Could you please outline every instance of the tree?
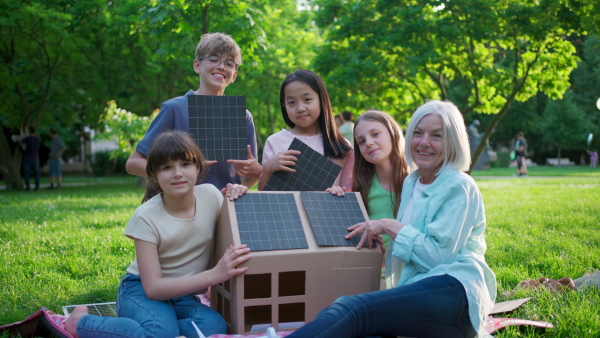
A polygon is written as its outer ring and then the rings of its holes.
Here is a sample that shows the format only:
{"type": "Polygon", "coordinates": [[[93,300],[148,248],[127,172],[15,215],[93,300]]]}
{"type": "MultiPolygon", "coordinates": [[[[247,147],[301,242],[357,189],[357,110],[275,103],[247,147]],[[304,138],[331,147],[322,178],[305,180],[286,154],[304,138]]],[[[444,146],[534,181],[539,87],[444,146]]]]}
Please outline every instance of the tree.
{"type": "Polygon", "coordinates": [[[558,152],[559,163],[560,165],[561,149],[583,149],[586,145],[586,140],[590,126],[585,116],[585,112],[577,106],[574,100],[574,96],[573,91],[569,90],[565,94],[562,100],[549,100],[545,109],[543,119],[540,126],[545,132],[544,134],[546,142],[555,146],[558,152]]]}
{"type": "MultiPolygon", "coordinates": [[[[262,13],[264,23],[262,27],[266,38],[261,48],[256,49],[254,58],[250,58],[244,55],[245,62],[241,67],[238,75],[239,81],[229,87],[227,92],[236,95],[246,95],[248,107],[253,114],[260,149],[267,137],[286,125],[281,116],[281,109],[279,99],[280,86],[286,76],[296,70],[309,68],[310,61],[314,58],[316,49],[320,41],[319,32],[312,22],[313,12],[305,10],[298,11],[295,1],[281,0],[274,0],[257,9],[262,13]]],[[[263,152],[259,152],[260,157],[263,152]]]]}
{"type": "Polygon", "coordinates": [[[581,29],[579,17],[572,15],[568,4],[549,0],[531,2],[511,0],[494,1],[478,0],[427,1],[423,0],[398,1],[353,1],[317,0],[317,23],[329,32],[326,36],[327,43],[320,51],[315,63],[318,69],[327,74],[327,83],[347,84],[346,89],[335,90],[333,94],[336,100],[348,102],[357,107],[375,106],[389,111],[401,119],[408,119],[409,112],[428,99],[453,100],[466,118],[474,112],[496,115],[486,127],[481,141],[472,158],[472,166],[476,163],[493,131],[515,100],[523,102],[540,91],[557,100],[569,86],[568,77],[578,60],[573,45],[565,38],[581,29]]]}
{"type": "MultiPolygon", "coordinates": [[[[31,126],[39,125],[46,110],[54,81],[65,64],[69,35],[66,29],[71,19],[70,15],[61,10],[61,5],[51,9],[40,2],[24,3],[0,0],[0,11],[6,14],[0,22],[0,61],[2,65],[0,75],[0,113],[3,125],[24,132],[31,126]]],[[[11,151],[9,136],[5,134],[4,128],[0,128],[0,156],[4,159],[0,165],[0,172],[4,178],[8,189],[23,189],[19,171],[22,155],[19,146],[11,151]]]]}
{"type": "Polygon", "coordinates": [[[35,125],[40,132],[59,121],[64,126],[72,127],[73,142],[78,141],[77,132],[83,132],[84,126],[95,127],[107,101],[116,100],[119,106],[142,116],[147,116],[164,101],[198,85],[198,79],[192,68],[194,49],[202,33],[209,31],[223,31],[233,35],[247,56],[253,58],[254,52],[265,38],[262,28],[262,14],[251,7],[268,1],[237,1],[133,0],[109,2],[99,0],[79,1],[47,0],[31,0],[20,2],[0,0],[0,10],[3,14],[0,23],[0,124],[0,155],[4,159],[0,164],[0,171],[9,189],[23,189],[19,170],[22,154],[18,147],[14,147],[5,131],[13,133],[35,125]],[[203,18],[202,25],[198,25],[198,18],[203,18]]]}

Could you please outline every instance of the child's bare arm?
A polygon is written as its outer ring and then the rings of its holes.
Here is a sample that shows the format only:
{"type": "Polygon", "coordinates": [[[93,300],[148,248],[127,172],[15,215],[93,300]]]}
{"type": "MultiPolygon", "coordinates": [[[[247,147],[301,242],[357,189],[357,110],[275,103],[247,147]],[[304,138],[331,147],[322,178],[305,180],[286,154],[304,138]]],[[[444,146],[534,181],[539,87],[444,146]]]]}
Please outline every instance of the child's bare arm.
{"type": "Polygon", "coordinates": [[[134,152],[131,154],[126,163],[126,170],[129,174],[143,177],[147,177],[146,169],[147,161],[146,156],[135,149],[134,152]]]}
{"type": "Polygon", "coordinates": [[[295,172],[295,169],[288,167],[291,166],[295,166],[298,160],[295,155],[299,155],[301,151],[293,150],[287,150],[276,154],[270,157],[263,163],[263,167],[262,174],[259,181],[259,185],[258,189],[263,190],[267,183],[273,172],[280,170],[291,172],[295,172]]]}
{"type": "Polygon", "coordinates": [[[250,250],[246,245],[232,246],[228,248],[224,256],[219,262],[215,268],[201,272],[191,276],[176,278],[164,278],[161,271],[156,244],[136,239],[135,238],[136,257],[143,287],[149,299],[160,300],[165,300],[182,296],[196,293],[211,286],[222,282],[238,274],[245,272],[248,268],[237,268],[238,265],[246,261],[250,258],[250,250]]]}

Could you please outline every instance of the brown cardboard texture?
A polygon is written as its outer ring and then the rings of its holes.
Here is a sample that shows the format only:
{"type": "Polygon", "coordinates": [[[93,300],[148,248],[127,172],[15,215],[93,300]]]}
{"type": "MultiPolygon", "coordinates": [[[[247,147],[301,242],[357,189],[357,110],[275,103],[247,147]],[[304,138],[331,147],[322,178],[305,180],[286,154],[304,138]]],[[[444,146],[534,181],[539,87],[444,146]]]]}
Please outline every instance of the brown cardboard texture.
{"type": "MultiPolygon", "coordinates": [[[[211,287],[211,306],[225,318],[229,327],[228,333],[248,333],[254,325],[271,325],[278,330],[302,325],[291,323],[312,321],[321,309],[332,304],[334,300],[343,295],[350,295],[379,290],[381,272],[382,254],[379,248],[371,248],[365,247],[358,251],[355,247],[341,246],[318,246],[299,192],[247,192],[247,194],[293,194],[308,244],[308,249],[298,249],[259,251],[252,251],[250,260],[239,266],[247,266],[248,270],[245,274],[236,276],[225,282],[211,287]]],[[[225,200],[221,212],[215,236],[215,242],[213,254],[213,266],[219,260],[230,245],[240,245],[241,241],[234,202],[225,200]]],[[[346,193],[356,195],[362,213],[368,221],[368,216],[358,193],[346,193]]]]}

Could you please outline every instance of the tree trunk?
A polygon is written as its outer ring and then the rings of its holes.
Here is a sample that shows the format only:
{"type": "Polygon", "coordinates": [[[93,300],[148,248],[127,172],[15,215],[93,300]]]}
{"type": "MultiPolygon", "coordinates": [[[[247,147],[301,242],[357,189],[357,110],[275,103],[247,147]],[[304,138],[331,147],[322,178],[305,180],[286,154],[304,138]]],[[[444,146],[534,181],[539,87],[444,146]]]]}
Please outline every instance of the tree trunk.
{"type": "Polygon", "coordinates": [[[22,151],[16,150],[13,156],[10,150],[9,139],[5,133],[3,128],[0,128],[0,156],[3,160],[0,163],[0,172],[4,179],[7,190],[24,190],[22,179],[20,175],[20,165],[22,157],[22,151]]]}
{"type": "Polygon", "coordinates": [[[558,162],[557,167],[561,167],[561,148],[562,147],[558,146],[558,162]]]}
{"type": "Polygon", "coordinates": [[[469,173],[471,172],[477,163],[477,162],[483,153],[485,149],[494,130],[507,112],[509,105],[505,105],[502,110],[498,113],[494,115],[490,123],[486,127],[482,137],[478,146],[472,156],[471,160],[471,164],[469,169],[469,173]]]}

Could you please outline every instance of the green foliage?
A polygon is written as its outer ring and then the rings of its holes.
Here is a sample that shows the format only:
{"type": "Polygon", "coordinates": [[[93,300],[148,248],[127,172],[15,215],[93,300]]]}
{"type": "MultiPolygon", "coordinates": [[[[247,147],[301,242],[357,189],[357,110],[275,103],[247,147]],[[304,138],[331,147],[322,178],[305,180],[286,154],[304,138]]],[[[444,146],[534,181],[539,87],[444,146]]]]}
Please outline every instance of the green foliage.
{"type": "MultiPolygon", "coordinates": [[[[294,1],[203,1],[133,0],[109,2],[99,0],[81,1],[48,1],[34,0],[23,3],[5,0],[0,0],[0,8],[5,14],[0,20],[0,124],[11,129],[15,132],[30,125],[38,127],[59,124],[70,129],[66,135],[77,136],[87,126],[95,128],[107,101],[115,100],[119,106],[140,116],[148,116],[167,99],[181,95],[190,88],[198,87],[198,77],[193,70],[194,49],[202,33],[220,31],[231,34],[241,47],[249,62],[248,69],[260,68],[261,62],[255,51],[266,48],[268,41],[263,25],[274,31],[286,31],[275,23],[271,25],[263,19],[267,18],[259,8],[273,4],[273,8],[282,7],[289,9],[294,1]]],[[[12,153],[7,135],[0,131],[0,154],[12,163],[11,169],[0,165],[1,174],[13,177],[11,185],[17,187],[20,180],[17,167],[20,163],[20,153],[12,153]]],[[[74,145],[68,149],[79,149],[74,145]]]]}
{"type": "Polygon", "coordinates": [[[267,137],[281,129],[285,124],[281,114],[279,99],[280,86],[286,76],[293,71],[300,69],[310,69],[310,61],[314,58],[315,50],[321,41],[318,31],[311,22],[314,14],[310,11],[298,11],[294,1],[274,0],[254,7],[263,14],[263,23],[262,28],[265,35],[261,47],[255,50],[255,56],[239,68],[238,81],[228,87],[227,94],[232,95],[243,95],[247,97],[248,109],[253,113],[260,148],[267,137]]]}
{"type": "Polygon", "coordinates": [[[328,84],[334,83],[333,100],[355,109],[374,107],[384,110],[401,119],[405,119],[417,106],[430,99],[448,99],[454,101],[466,118],[473,112],[496,115],[484,132],[483,140],[473,155],[473,164],[477,161],[493,131],[515,100],[525,101],[540,91],[555,99],[560,98],[569,85],[569,75],[576,65],[575,47],[565,37],[581,30],[581,17],[560,15],[569,11],[569,3],[551,1],[487,0],[417,1],[379,1],[371,0],[340,3],[334,0],[314,0],[314,4],[318,6],[316,22],[326,31],[326,45],[320,49],[315,62],[317,69],[326,75],[328,84]]]}
{"type": "Polygon", "coordinates": [[[320,51],[315,63],[328,77],[328,82],[347,84],[335,93],[337,99],[345,99],[355,106],[376,105],[397,114],[407,112],[427,99],[453,99],[466,116],[472,111],[490,114],[497,113],[514,98],[523,102],[540,90],[555,98],[559,98],[568,86],[568,77],[576,62],[573,45],[562,37],[573,31],[575,23],[561,21],[554,16],[565,8],[563,4],[547,1],[540,2],[465,0],[447,2],[431,1],[406,1],[402,3],[387,1],[364,1],[341,4],[337,1],[325,0],[313,2],[319,6],[316,22],[327,31],[328,44],[320,51]],[[449,97],[448,91],[451,84],[460,87],[467,93],[461,97],[449,97]],[[397,99],[392,102],[381,100],[382,96],[397,99]],[[358,93],[349,98],[343,92],[358,93]]]}
{"type": "Polygon", "coordinates": [[[141,141],[152,121],[158,113],[157,109],[149,116],[139,116],[118,107],[115,101],[109,101],[105,109],[105,113],[101,116],[100,121],[102,130],[94,136],[96,140],[103,140],[116,141],[118,148],[113,151],[110,155],[110,160],[116,157],[123,158],[128,158],[133,152],[138,142],[141,141]]]}
{"type": "Polygon", "coordinates": [[[590,128],[594,128],[585,118],[585,113],[575,104],[573,92],[568,90],[563,99],[559,100],[549,101],[545,108],[544,115],[541,125],[541,129],[545,131],[545,141],[550,144],[554,145],[560,149],[580,149],[585,148],[587,136],[589,132],[590,128]]]}

